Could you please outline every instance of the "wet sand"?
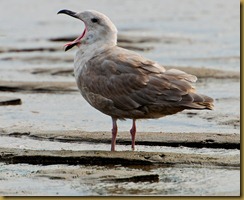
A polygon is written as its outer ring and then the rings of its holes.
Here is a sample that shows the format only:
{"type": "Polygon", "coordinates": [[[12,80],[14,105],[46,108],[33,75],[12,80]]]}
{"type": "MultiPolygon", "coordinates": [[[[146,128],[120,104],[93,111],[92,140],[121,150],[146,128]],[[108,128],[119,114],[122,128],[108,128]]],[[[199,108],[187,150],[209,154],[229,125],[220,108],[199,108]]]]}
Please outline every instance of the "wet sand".
{"type": "Polygon", "coordinates": [[[157,133],[141,132],[137,134],[136,151],[130,151],[130,140],[128,132],[123,132],[119,134],[117,142],[118,152],[110,152],[111,133],[107,132],[56,131],[40,131],[1,130],[1,137],[0,160],[2,171],[0,171],[0,176],[4,182],[2,185],[5,190],[0,190],[1,194],[10,195],[102,195],[186,195],[191,195],[193,191],[198,194],[207,195],[238,195],[239,187],[238,181],[240,166],[240,139],[238,134],[192,133],[157,133]],[[16,190],[10,185],[19,185],[16,180],[25,185],[16,190]],[[224,183],[225,187],[213,189],[219,181],[224,183]],[[54,188],[48,190],[48,193],[44,193],[45,189],[44,185],[54,188]],[[228,183],[232,180],[236,182],[230,186],[228,183]],[[209,182],[209,177],[215,177],[213,180],[209,182]],[[228,180],[224,177],[229,177],[228,180]]]}
{"type": "MultiPolygon", "coordinates": [[[[15,1],[7,6],[23,20],[11,18],[11,22],[2,23],[0,58],[0,195],[28,195],[99,196],[115,195],[202,196],[240,196],[240,78],[239,25],[238,21],[239,3],[236,7],[231,1],[206,1],[205,6],[196,2],[176,2],[185,13],[176,14],[174,1],[167,1],[167,5],[159,1],[154,4],[144,1],[139,5],[131,1],[126,1],[126,9],[113,2],[111,6],[107,0],[98,1],[85,0],[83,8],[92,8],[103,11],[114,20],[119,30],[118,45],[138,52],[149,59],[155,60],[167,69],[174,68],[196,75],[199,81],[195,84],[198,92],[212,96],[215,101],[215,111],[203,111],[187,110],[175,115],[156,120],[138,121],[138,132],[136,138],[136,152],[131,152],[129,131],[131,124],[130,120],[119,122],[119,130],[117,144],[117,152],[110,153],[111,132],[111,119],[91,107],[79,94],[73,74],[73,61],[75,49],[64,53],[62,47],[66,41],[72,41],[83,30],[76,21],[56,16],[56,12],[62,7],[71,8],[80,6],[78,1],[70,1],[57,6],[45,0],[34,5],[31,0],[23,0],[23,4],[15,1]],[[223,20],[216,17],[216,13],[226,13],[223,20]],[[26,13],[27,3],[31,9],[26,13]]],[[[10,12],[6,10],[0,13],[5,16],[10,12]]]]}
{"type": "MultiPolygon", "coordinates": [[[[138,145],[159,146],[163,146],[180,147],[180,146],[196,148],[208,148],[231,149],[240,149],[240,136],[237,134],[227,134],[205,133],[174,133],[142,132],[138,132],[137,137],[136,144],[138,145]]],[[[111,132],[90,132],[69,130],[67,131],[42,131],[38,130],[34,131],[22,130],[9,130],[0,130],[1,136],[15,137],[20,138],[27,138],[39,140],[43,140],[65,142],[83,142],[98,143],[111,144],[111,132]]],[[[117,139],[117,144],[130,145],[131,141],[130,135],[126,132],[120,132],[117,139]]]]}
{"type": "Polygon", "coordinates": [[[0,193],[7,195],[71,195],[69,196],[78,195],[155,195],[192,195],[192,191],[198,195],[238,195],[239,187],[238,179],[240,170],[240,159],[239,150],[240,146],[239,135],[225,134],[208,134],[190,133],[186,134],[174,133],[138,133],[138,139],[136,143],[137,151],[129,151],[130,147],[128,133],[120,133],[117,146],[119,151],[110,153],[110,132],[49,131],[41,131],[27,132],[1,130],[0,166],[2,170],[0,172],[1,184],[4,189],[0,189],[0,193]],[[225,186],[216,187],[220,180],[225,186]],[[17,190],[12,186],[18,186],[17,190]],[[50,187],[46,193],[46,187],[50,187]],[[23,183],[25,186],[18,184],[23,183]],[[231,180],[232,184],[228,184],[231,180]]]}
{"type": "Polygon", "coordinates": [[[240,167],[240,159],[239,155],[229,156],[215,156],[188,154],[174,153],[142,152],[120,151],[112,153],[108,151],[67,151],[63,150],[59,151],[51,151],[25,150],[5,148],[0,149],[1,154],[0,161],[9,164],[17,164],[21,163],[39,165],[67,164],[68,165],[100,165],[104,166],[108,165],[112,166],[115,165],[119,165],[128,167],[133,166],[141,166],[154,165],[159,168],[163,166],[185,165],[189,165],[195,167],[200,165],[202,167],[218,166],[235,167],[240,167]]]}

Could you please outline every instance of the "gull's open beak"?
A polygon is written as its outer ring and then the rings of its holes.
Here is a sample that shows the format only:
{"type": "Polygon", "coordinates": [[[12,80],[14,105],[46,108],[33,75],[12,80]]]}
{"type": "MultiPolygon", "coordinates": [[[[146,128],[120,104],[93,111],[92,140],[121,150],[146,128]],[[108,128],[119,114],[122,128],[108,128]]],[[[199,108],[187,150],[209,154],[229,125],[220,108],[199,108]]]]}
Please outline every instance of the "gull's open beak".
{"type": "Polygon", "coordinates": [[[61,10],[56,14],[66,14],[75,18],[78,18],[76,14],[78,13],[68,10],[64,9],[62,10],[61,10]]]}
{"type": "MultiPolygon", "coordinates": [[[[78,47],[80,44],[82,39],[85,35],[87,31],[86,25],[85,28],[82,34],[73,41],[68,43],[64,45],[65,49],[65,51],[67,51],[77,45],[78,47]]],[[[64,10],[60,10],[57,14],[66,14],[75,18],[81,19],[77,16],[77,13],[69,10],[63,9],[64,10]]]]}

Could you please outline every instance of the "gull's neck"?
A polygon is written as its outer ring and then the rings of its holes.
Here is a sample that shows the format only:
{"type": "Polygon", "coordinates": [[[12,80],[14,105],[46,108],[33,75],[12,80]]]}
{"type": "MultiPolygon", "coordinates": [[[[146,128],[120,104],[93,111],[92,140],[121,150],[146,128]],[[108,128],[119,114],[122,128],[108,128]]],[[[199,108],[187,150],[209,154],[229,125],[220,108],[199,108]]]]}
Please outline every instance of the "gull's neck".
{"type": "Polygon", "coordinates": [[[77,52],[74,61],[74,72],[76,79],[77,79],[83,67],[85,67],[86,62],[87,62],[92,58],[97,55],[98,55],[102,52],[107,50],[108,49],[112,48],[117,45],[117,42],[110,40],[110,42],[98,41],[92,44],[81,44],[78,51],[77,52]]]}
{"type": "Polygon", "coordinates": [[[109,43],[101,42],[100,41],[92,44],[81,44],[81,45],[78,50],[75,57],[75,61],[81,60],[81,61],[85,63],[93,57],[108,49],[113,47],[117,45],[117,43],[115,42],[111,42],[109,43]]]}

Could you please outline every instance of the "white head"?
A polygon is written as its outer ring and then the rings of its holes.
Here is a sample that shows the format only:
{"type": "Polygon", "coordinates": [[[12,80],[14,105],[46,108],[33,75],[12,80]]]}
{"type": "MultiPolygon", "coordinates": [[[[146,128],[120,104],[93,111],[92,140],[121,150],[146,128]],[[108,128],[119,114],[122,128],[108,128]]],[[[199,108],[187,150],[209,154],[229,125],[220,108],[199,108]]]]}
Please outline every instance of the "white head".
{"type": "Polygon", "coordinates": [[[114,46],[117,42],[117,30],[115,26],[108,17],[103,14],[93,10],[88,10],[83,12],[77,13],[67,10],[62,10],[57,13],[60,14],[66,14],[76,18],[79,19],[84,22],[85,26],[85,29],[81,35],[73,41],[66,44],[65,47],[65,51],[66,51],[77,45],[78,46],[82,48],[83,45],[91,45],[96,43],[98,46],[98,43],[110,45],[114,46]]]}

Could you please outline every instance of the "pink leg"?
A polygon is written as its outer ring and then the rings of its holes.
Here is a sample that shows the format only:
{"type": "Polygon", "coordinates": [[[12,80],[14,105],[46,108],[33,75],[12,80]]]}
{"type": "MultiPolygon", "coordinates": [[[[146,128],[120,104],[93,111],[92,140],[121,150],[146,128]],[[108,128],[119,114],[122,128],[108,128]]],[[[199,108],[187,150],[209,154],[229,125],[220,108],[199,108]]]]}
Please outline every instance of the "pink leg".
{"type": "Polygon", "coordinates": [[[134,152],[135,148],[135,142],[136,128],[136,121],[137,120],[133,119],[133,123],[132,127],[130,131],[132,140],[132,149],[134,152]]]}
{"type": "Polygon", "coordinates": [[[118,127],[117,129],[117,119],[116,118],[112,118],[113,127],[112,130],[112,136],[111,147],[111,151],[115,151],[116,139],[118,127]]]}

